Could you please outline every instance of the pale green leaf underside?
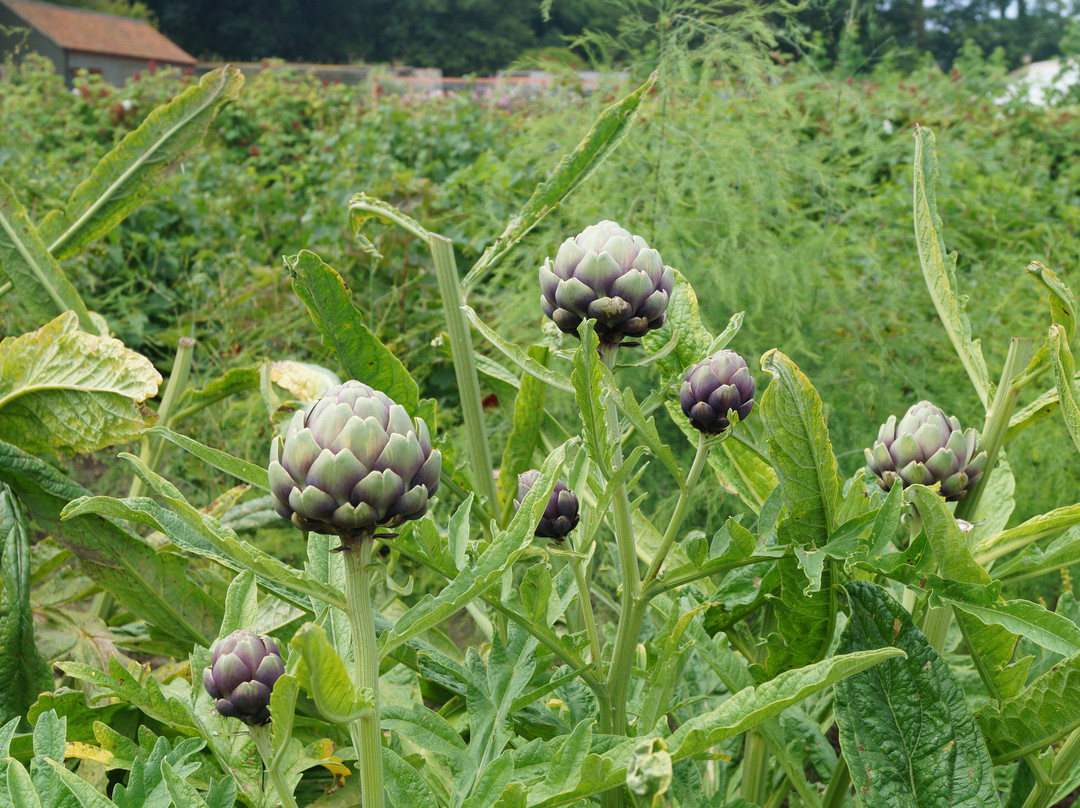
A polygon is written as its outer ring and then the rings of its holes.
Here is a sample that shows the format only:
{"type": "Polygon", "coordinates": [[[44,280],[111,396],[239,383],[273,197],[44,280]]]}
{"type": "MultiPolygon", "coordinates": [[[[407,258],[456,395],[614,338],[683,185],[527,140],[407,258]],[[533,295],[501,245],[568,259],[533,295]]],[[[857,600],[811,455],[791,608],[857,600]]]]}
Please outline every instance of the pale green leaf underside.
{"type": "Polygon", "coordinates": [[[244,80],[238,68],[224,67],[206,74],[198,85],[190,88],[167,104],[154,110],[138,128],[131,132],[97,164],[89,177],[75,188],[63,211],[52,211],[41,224],[41,236],[49,245],[50,251],[58,260],[102,236],[139,207],[148,196],[156,191],[164,174],[175,165],[199,142],[222,105],[238,96],[244,80]]]}
{"type": "Polygon", "coordinates": [[[942,323],[984,406],[988,405],[990,384],[988,371],[981,349],[980,341],[972,338],[971,323],[965,311],[966,297],[960,296],[956,276],[956,253],[947,253],[941,232],[942,221],[937,209],[936,190],[938,171],[934,133],[929,129],[917,127],[915,133],[916,144],[914,162],[914,226],[918,251],[923,272],[930,294],[942,323]]]}

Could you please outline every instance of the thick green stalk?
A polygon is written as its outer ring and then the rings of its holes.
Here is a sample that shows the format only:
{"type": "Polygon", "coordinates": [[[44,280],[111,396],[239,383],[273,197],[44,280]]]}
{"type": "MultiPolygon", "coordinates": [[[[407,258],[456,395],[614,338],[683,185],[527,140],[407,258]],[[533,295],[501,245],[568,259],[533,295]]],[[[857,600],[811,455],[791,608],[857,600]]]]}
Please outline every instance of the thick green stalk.
{"type": "MultiPolygon", "coordinates": [[[[627,703],[634,657],[644,618],[644,604],[640,604],[641,581],[639,574],[629,499],[625,485],[620,485],[613,498],[615,536],[619,559],[622,585],[620,614],[608,682],[613,711],[612,730],[617,735],[627,735],[627,703]]],[[[610,403],[605,412],[608,440],[611,446],[613,468],[621,466],[623,459],[621,443],[622,435],[617,408],[610,403]]],[[[614,368],[618,345],[605,343],[600,346],[601,357],[609,368],[614,368]]]]}
{"type": "Polygon", "coordinates": [[[977,512],[978,505],[1005,441],[1008,428],[1021,388],[1017,382],[1029,362],[1034,349],[1034,340],[1014,338],[1011,341],[998,386],[988,411],[980,439],[980,446],[988,454],[988,463],[979,481],[958,504],[955,511],[957,518],[971,519],[977,512]]]}
{"type": "Polygon", "coordinates": [[[359,688],[369,688],[374,695],[374,709],[358,718],[350,729],[358,757],[358,769],[361,785],[362,808],[384,808],[384,795],[381,748],[382,740],[379,723],[379,704],[378,683],[379,667],[371,595],[370,569],[373,540],[369,537],[346,542],[344,551],[346,600],[353,641],[354,669],[353,682],[359,688]]]}
{"type": "Polygon", "coordinates": [[[298,808],[295,799],[278,766],[273,764],[273,752],[271,740],[271,733],[269,725],[262,726],[251,726],[250,735],[255,744],[264,765],[264,769],[276,791],[282,808],[298,808]]]}
{"type": "Polygon", "coordinates": [[[0,296],[7,294],[13,287],[13,282],[9,280],[0,285],[0,296]]]}
{"type": "MultiPolygon", "coordinates": [[[[158,412],[157,425],[168,427],[177,402],[187,389],[196,341],[190,337],[180,337],[172,371],[169,377],[158,412]]],[[[150,439],[144,438],[140,458],[151,470],[155,470],[159,464],[164,450],[164,440],[159,437],[150,439]]],[[[142,481],[137,475],[133,480],[129,490],[129,497],[136,497],[141,495],[144,486],[142,481]]]]}
{"type": "Polygon", "coordinates": [[[642,581],[643,588],[653,581],[661,571],[663,563],[678,532],[686,513],[692,495],[705,465],[709,452],[705,433],[700,433],[695,457],[679,496],[677,503],[659,547],[642,581]]]}
{"type": "Polygon", "coordinates": [[[461,289],[451,240],[437,234],[431,234],[429,244],[434,261],[435,270],[443,305],[466,433],[466,444],[477,492],[492,514],[501,514],[492,469],[492,462],[484,420],[481,396],[468,323],[461,311],[465,303],[461,289]]]}
{"type": "MultiPolygon", "coordinates": [[[[973,519],[978,511],[978,504],[1003,446],[1008,427],[1020,390],[1013,382],[1024,372],[1033,351],[1033,340],[1013,338],[1011,342],[997,389],[986,415],[986,419],[980,439],[980,446],[987,453],[988,463],[979,481],[956,506],[955,515],[957,519],[973,519]]],[[[952,620],[952,609],[928,607],[920,627],[930,643],[940,654],[943,650],[952,620]]]]}
{"type": "Polygon", "coordinates": [[[590,655],[590,662],[599,667],[602,663],[602,656],[600,640],[591,601],[588,583],[584,566],[585,560],[577,557],[570,557],[570,563],[578,590],[578,599],[580,606],[582,619],[589,639],[590,655]]]}
{"type": "Polygon", "coordinates": [[[831,779],[822,799],[822,808],[840,808],[850,791],[851,778],[849,769],[846,761],[841,755],[838,760],[831,779]]]}
{"type": "Polygon", "coordinates": [[[768,746],[764,738],[755,730],[751,730],[746,733],[744,743],[744,754],[741,769],[741,795],[743,799],[752,804],[763,805],[770,795],[768,746]]]}

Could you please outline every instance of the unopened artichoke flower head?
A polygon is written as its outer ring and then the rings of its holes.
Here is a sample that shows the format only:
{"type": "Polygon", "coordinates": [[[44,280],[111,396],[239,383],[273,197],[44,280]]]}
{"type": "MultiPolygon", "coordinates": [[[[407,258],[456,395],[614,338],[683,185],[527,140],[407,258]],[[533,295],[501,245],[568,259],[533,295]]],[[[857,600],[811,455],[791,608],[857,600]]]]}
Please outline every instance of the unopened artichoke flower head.
{"type": "Polygon", "coordinates": [[[899,421],[891,415],[882,427],[872,448],[864,450],[868,467],[878,478],[880,486],[888,492],[898,478],[904,487],[915,484],[929,486],[940,482],[939,494],[949,501],[958,501],[977,483],[987,464],[987,454],[978,447],[978,436],[974,427],[964,431],[956,416],[948,416],[933,403],[923,400],[912,406],[899,421]]]}
{"type": "Polygon", "coordinates": [[[673,269],[665,267],[658,251],[649,247],[643,238],[632,234],[612,221],[603,221],[587,228],[576,237],[568,239],[561,245],[554,260],[549,259],[540,267],[541,302],[544,313],[565,333],[576,335],[579,325],[588,318],[596,320],[596,333],[602,343],[618,344],[625,338],[639,338],[664,323],[673,285],[673,269]]]}
{"type": "Polygon", "coordinates": [[[284,664],[276,642],[271,638],[257,635],[250,630],[240,629],[216,641],[211,649],[211,665],[203,670],[203,686],[215,702],[215,707],[222,716],[237,718],[250,726],[262,726],[270,720],[269,703],[274,684],[284,674],[284,664]]]}
{"type": "MultiPolygon", "coordinates": [[[[548,502],[534,531],[535,536],[541,538],[549,538],[558,544],[562,543],[570,532],[579,524],[579,502],[574,492],[561,480],[557,480],[548,502]]],[[[515,509],[520,509],[522,502],[532,489],[539,478],[540,472],[534,469],[520,474],[518,480],[518,493],[515,499],[515,509]]]]}
{"type": "Polygon", "coordinates": [[[740,421],[745,420],[754,407],[755,383],[743,358],[734,351],[723,349],[707,357],[687,370],[680,391],[680,404],[683,412],[697,430],[706,434],[720,434],[730,427],[733,414],[740,421]]]}
{"type": "Polygon", "coordinates": [[[302,530],[339,535],[344,539],[368,537],[378,527],[392,527],[423,516],[440,483],[441,453],[432,447],[428,429],[422,419],[410,417],[406,409],[384,394],[359,381],[347,381],[294,416],[283,438],[279,436],[272,441],[268,474],[276,511],[302,530]]]}

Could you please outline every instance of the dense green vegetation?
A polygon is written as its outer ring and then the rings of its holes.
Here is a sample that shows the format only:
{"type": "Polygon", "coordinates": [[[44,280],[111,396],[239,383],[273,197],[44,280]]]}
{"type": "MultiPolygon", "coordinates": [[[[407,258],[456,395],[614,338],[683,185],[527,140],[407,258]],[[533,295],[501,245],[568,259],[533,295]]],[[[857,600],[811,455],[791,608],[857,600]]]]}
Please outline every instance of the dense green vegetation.
{"type": "Polygon", "coordinates": [[[1075,447],[1080,448],[1080,379],[1075,370],[1078,159],[1074,96],[1039,108],[1009,96],[1003,58],[967,45],[947,74],[928,61],[907,73],[885,62],[866,75],[781,57],[774,10],[750,6],[709,20],[676,12],[660,27],[641,17],[619,32],[636,68],[587,94],[572,74],[540,96],[486,84],[456,95],[403,95],[327,83],[278,64],[246,80],[230,66],[196,80],[156,71],[117,89],[85,76],[72,89],[33,61],[0,81],[6,135],[0,153],[0,723],[0,792],[14,805],[396,808],[643,808],[883,808],[952,805],[1058,808],[1080,788],[1080,613],[1069,570],[1080,558],[1075,447]]]}
{"type": "MultiPolygon", "coordinates": [[[[1034,335],[1045,303],[1023,267],[1037,259],[1067,277],[1078,261],[1078,119],[1068,103],[1046,109],[993,101],[1007,93],[1003,66],[970,50],[947,75],[930,65],[907,77],[883,68],[860,80],[793,66],[762,86],[670,84],[648,105],[634,134],[589,184],[518,249],[474,305],[521,334],[535,327],[536,269],[569,223],[612,217],[648,237],[696,285],[706,321],[718,328],[736,311],[747,311],[740,347],[751,356],[780,344],[828,391],[830,421],[842,466],[854,470],[880,423],[915,396],[931,396],[950,412],[973,413],[974,399],[962,383],[928,299],[907,292],[919,272],[910,229],[911,127],[918,122],[939,132],[946,244],[955,249],[974,327],[992,361],[1002,361],[1005,343],[991,335],[1034,335]],[[498,306],[483,301],[498,288],[498,306]]],[[[427,259],[404,237],[389,231],[376,240],[387,259],[377,265],[349,247],[342,205],[360,188],[393,202],[455,240],[464,264],[476,258],[555,156],[573,146],[611,90],[584,97],[570,84],[543,98],[468,93],[435,99],[386,95],[319,81],[300,73],[265,71],[219,116],[205,146],[168,179],[161,199],[137,212],[104,242],[73,259],[78,285],[124,341],[168,366],[177,337],[190,333],[201,340],[194,377],[206,381],[231,366],[266,358],[326,358],[317,338],[301,326],[306,316],[288,292],[279,256],[305,243],[345,272],[383,341],[405,354],[430,395],[454,396],[445,348],[431,341],[442,327],[427,259]]],[[[0,146],[0,171],[27,191],[29,207],[44,211],[153,105],[174,94],[178,78],[161,73],[117,89],[86,81],[72,94],[54,77],[28,68],[0,88],[11,135],[0,146]]],[[[1055,437],[1019,438],[1021,450],[1012,459],[1025,497],[1015,516],[1020,520],[1063,500],[1080,479],[1074,466],[1056,462],[1055,437]]],[[[247,432],[222,428],[230,441],[247,432]]],[[[9,333],[18,310],[7,309],[9,333]]]]}

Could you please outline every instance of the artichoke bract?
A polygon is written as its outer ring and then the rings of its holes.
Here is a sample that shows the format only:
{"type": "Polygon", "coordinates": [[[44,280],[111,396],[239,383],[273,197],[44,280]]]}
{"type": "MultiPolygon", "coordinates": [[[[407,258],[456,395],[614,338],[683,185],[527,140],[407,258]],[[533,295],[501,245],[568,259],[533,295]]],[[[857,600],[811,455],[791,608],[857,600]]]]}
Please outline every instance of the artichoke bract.
{"type": "MultiPolygon", "coordinates": [[[[536,537],[551,539],[560,544],[579,522],[579,504],[576,495],[561,480],[557,480],[551,495],[539,522],[534,531],[536,537]]],[[[520,474],[518,480],[518,494],[515,500],[515,508],[520,509],[521,503],[532,489],[541,474],[538,470],[530,470],[520,474]]]]}
{"type": "Polygon", "coordinates": [[[664,266],[659,253],[644,241],[611,221],[603,221],[585,229],[581,234],[563,242],[553,263],[549,258],[539,270],[542,310],[565,333],[577,335],[580,324],[587,319],[596,319],[596,333],[602,343],[618,344],[625,338],[639,338],[664,323],[673,285],[673,269],[664,266]]]}
{"type": "Polygon", "coordinates": [[[412,419],[406,410],[383,393],[357,381],[348,381],[294,415],[284,437],[276,437],[271,446],[268,474],[276,511],[301,529],[351,538],[369,536],[377,526],[390,527],[422,517],[438,488],[441,469],[441,452],[432,448],[428,428],[421,418],[412,419]]]}
{"type": "Polygon", "coordinates": [[[880,486],[888,492],[898,478],[904,486],[940,484],[939,494],[949,501],[959,501],[979,479],[987,463],[987,454],[978,447],[978,436],[974,427],[964,431],[957,417],[947,415],[931,402],[923,400],[912,406],[900,420],[891,415],[880,429],[877,440],[871,449],[864,449],[867,465],[878,478],[880,486]]]}
{"type": "Polygon", "coordinates": [[[262,726],[270,720],[269,706],[271,693],[276,682],[284,673],[284,664],[276,642],[271,638],[261,636],[242,628],[215,642],[211,650],[211,665],[203,670],[203,684],[208,694],[214,699],[217,712],[223,716],[237,718],[250,726],[262,726]]]}
{"type": "Polygon", "coordinates": [[[706,434],[720,434],[730,426],[732,414],[736,414],[740,422],[750,414],[754,406],[755,383],[743,358],[734,351],[725,349],[715,353],[689,368],[680,389],[680,402],[682,410],[695,428],[706,434]]]}

